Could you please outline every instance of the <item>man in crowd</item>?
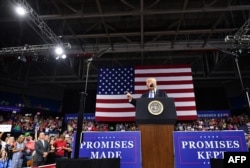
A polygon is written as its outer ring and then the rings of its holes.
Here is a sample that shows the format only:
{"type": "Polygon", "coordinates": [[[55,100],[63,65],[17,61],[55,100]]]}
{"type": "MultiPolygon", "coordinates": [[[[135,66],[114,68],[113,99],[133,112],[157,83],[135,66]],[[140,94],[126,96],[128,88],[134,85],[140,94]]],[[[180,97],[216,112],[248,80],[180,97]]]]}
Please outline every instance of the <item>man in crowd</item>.
{"type": "Polygon", "coordinates": [[[45,134],[44,132],[40,132],[39,135],[38,139],[35,144],[35,152],[33,162],[33,166],[40,166],[45,164],[46,162],[47,157],[49,150],[49,145],[48,141],[45,140],[45,134]]]}

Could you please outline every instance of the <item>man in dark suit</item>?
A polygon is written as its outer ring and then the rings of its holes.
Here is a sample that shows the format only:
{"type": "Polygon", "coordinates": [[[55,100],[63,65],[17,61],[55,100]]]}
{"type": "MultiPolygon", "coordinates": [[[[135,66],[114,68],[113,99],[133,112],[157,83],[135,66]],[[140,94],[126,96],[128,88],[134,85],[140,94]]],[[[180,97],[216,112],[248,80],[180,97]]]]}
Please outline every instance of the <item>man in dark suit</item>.
{"type": "Polygon", "coordinates": [[[46,161],[49,150],[49,144],[47,140],[45,140],[45,133],[43,132],[42,131],[39,135],[39,137],[35,144],[35,153],[33,161],[33,166],[37,167],[38,166],[44,165],[46,161]]]}
{"type": "MultiPolygon", "coordinates": [[[[148,92],[142,94],[141,98],[150,98],[165,97],[167,98],[168,97],[166,93],[167,92],[165,92],[161,90],[157,89],[157,82],[155,78],[147,78],[146,81],[146,86],[148,90],[148,92]]],[[[129,101],[129,102],[135,106],[136,106],[136,98],[135,100],[132,96],[128,91],[126,94],[129,101]]]]}

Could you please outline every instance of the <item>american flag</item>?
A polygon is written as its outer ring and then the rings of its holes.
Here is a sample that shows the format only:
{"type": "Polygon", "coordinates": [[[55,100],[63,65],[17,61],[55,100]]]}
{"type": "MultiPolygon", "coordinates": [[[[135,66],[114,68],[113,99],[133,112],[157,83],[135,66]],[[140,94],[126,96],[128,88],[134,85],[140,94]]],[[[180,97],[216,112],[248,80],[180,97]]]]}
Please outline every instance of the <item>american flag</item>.
{"type": "Polygon", "coordinates": [[[173,66],[147,66],[125,67],[99,68],[99,70],[96,103],[96,109],[95,116],[97,121],[135,121],[135,108],[128,101],[125,92],[128,91],[132,94],[134,98],[140,98],[141,94],[147,91],[145,80],[149,77],[155,77],[157,81],[157,89],[164,90],[167,92],[168,97],[173,97],[175,101],[176,108],[178,120],[193,120],[197,119],[197,115],[194,91],[191,67],[188,65],[175,65],[173,66]]]}

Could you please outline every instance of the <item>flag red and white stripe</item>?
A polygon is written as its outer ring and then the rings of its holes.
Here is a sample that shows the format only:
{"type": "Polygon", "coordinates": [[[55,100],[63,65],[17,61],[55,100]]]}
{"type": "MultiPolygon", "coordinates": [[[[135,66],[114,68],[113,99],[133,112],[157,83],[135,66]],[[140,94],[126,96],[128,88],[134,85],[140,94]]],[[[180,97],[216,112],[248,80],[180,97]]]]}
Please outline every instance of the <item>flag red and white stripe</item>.
{"type": "MultiPolygon", "coordinates": [[[[197,119],[197,115],[193,82],[191,67],[188,65],[175,65],[173,66],[138,66],[134,68],[134,74],[130,76],[133,80],[133,83],[127,81],[125,83],[118,81],[115,86],[111,85],[106,89],[114,88],[116,86],[122,87],[121,88],[118,93],[113,92],[98,92],[96,102],[96,121],[134,121],[135,117],[135,109],[128,101],[124,93],[127,89],[128,90],[133,93],[133,98],[139,98],[141,94],[147,91],[145,80],[149,77],[155,77],[157,81],[157,88],[161,90],[166,90],[168,97],[173,97],[175,101],[176,108],[178,120],[193,120],[197,119]]],[[[108,79],[106,75],[107,82],[110,79],[114,79],[114,76],[108,79]]],[[[125,72],[120,72],[125,74],[125,78],[128,74],[124,73],[129,70],[125,70],[125,72]]],[[[100,84],[100,80],[98,86],[99,88],[100,84]]],[[[104,91],[106,90],[104,87],[103,89],[104,91]]],[[[108,73],[109,70],[106,69],[108,73]]]]}

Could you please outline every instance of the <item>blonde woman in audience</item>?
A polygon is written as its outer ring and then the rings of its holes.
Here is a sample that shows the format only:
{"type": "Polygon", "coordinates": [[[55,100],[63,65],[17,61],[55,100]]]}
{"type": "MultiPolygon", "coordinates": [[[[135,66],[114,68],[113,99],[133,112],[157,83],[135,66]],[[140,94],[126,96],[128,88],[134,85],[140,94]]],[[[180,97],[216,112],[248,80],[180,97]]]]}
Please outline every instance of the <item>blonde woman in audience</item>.
{"type": "Polygon", "coordinates": [[[13,151],[15,143],[15,138],[12,136],[10,136],[6,142],[6,144],[5,148],[8,154],[9,161],[10,160],[12,160],[13,151]]]}
{"type": "Polygon", "coordinates": [[[26,147],[24,140],[25,140],[25,136],[24,135],[20,135],[17,139],[15,144],[14,145],[13,151],[12,162],[12,168],[20,168],[22,167],[23,159],[23,155],[26,148],[25,145],[26,147]]]}
{"type": "Polygon", "coordinates": [[[11,168],[12,167],[11,163],[12,165],[11,161],[8,156],[8,151],[7,153],[6,149],[2,149],[0,153],[0,168],[11,168]]]}

